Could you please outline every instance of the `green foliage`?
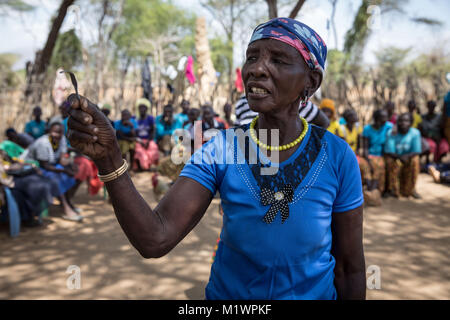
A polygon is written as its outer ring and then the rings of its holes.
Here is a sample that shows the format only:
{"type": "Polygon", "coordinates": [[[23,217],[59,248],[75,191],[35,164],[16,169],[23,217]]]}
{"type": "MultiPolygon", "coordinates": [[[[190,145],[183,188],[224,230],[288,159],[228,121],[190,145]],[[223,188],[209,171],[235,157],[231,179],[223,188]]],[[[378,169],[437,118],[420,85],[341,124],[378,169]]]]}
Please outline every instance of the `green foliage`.
{"type": "Polygon", "coordinates": [[[232,67],[233,55],[233,44],[229,41],[224,41],[222,37],[217,37],[209,40],[211,55],[211,59],[216,70],[221,73],[225,73],[229,71],[231,65],[232,67]]]}
{"type": "Polygon", "coordinates": [[[327,59],[326,76],[326,80],[336,83],[340,81],[345,77],[346,67],[345,60],[346,62],[346,55],[344,52],[334,49],[328,50],[327,59]]]}
{"type": "Polygon", "coordinates": [[[82,62],[82,44],[76,34],[74,28],[68,31],[59,35],[53,53],[51,61],[51,66],[55,69],[62,67],[66,70],[70,70],[82,62]]]}
{"type": "Polygon", "coordinates": [[[400,82],[406,71],[405,66],[405,60],[410,50],[411,49],[402,49],[394,47],[387,47],[377,52],[376,55],[378,61],[379,75],[380,83],[385,87],[391,90],[396,90],[398,87],[400,82]]]}
{"type": "Polygon", "coordinates": [[[18,76],[12,69],[13,65],[16,63],[19,58],[19,56],[15,54],[9,53],[0,53],[0,87],[4,88],[8,88],[15,87],[19,84],[20,80],[18,76]]]}
{"type": "Polygon", "coordinates": [[[152,40],[166,36],[165,46],[172,45],[176,47],[186,48],[194,44],[193,38],[189,39],[183,39],[194,35],[195,17],[187,13],[174,5],[170,1],[152,0],[143,1],[139,0],[126,0],[123,12],[123,23],[121,23],[114,35],[113,40],[117,46],[118,50],[122,50],[129,56],[134,56],[145,55],[152,52],[153,48],[152,40]],[[170,41],[170,37],[178,40],[170,41]]]}
{"type": "Polygon", "coordinates": [[[27,11],[31,11],[35,9],[35,7],[21,0],[0,0],[0,16],[2,15],[6,15],[8,11],[9,10],[20,11],[22,12],[27,11]]]}

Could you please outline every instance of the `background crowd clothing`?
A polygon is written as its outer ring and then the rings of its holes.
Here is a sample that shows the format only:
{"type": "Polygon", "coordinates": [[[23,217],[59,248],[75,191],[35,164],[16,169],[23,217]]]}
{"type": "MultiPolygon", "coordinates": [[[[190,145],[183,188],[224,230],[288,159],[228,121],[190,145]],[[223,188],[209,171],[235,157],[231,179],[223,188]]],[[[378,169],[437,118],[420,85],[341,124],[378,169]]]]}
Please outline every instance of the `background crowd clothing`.
{"type": "Polygon", "coordinates": [[[412,127],[418,129],[420,124],[422,123],[422,116],[417,112],[413,112],[412,115],[412,127]]]}
{"type": "Polygon", "coordinates": [[[413,196],[415,192],[415,187],[420,171],[420,166],[419,155],[410,158],[407,161],[403,162],[401,160],[390,157],[386,157],[386,162],[388,181],[388,186],[387,191],[397,197],[401,195],[406,197],[413,196]]]}
{"type": "Polygon", "coordinates": [[[149,170],[152,165],[158,164],[159,160],[159,153],[158,146],[153,140],[145,139],[139,139],[135,145],[135,152],[134,156],[133,167],[132,165],[133,170],[137,170],[139,168],[143,170],[149,170]]]}
{"type": "Polygon", "coordinates": [[[447,141],[450,145],[450,91],[449,91],[444,98],[444,107],[443,114],[444,120],[443,124],[444,128],[444,134],[447,139],[447,141]]]}
{"type": "Polygon", "coordinates": [[[140,118],[137,119],[137,127],[136,131],[137,137],[141,138],[142,139],[151,139],[150,134],[153,130],[155,122],[153,116],[149,115],[147,115],[144,119],[140,118]]]}
{"type": "MultiPolygon", "coordinates": [[[[45,134],[34,142],[28,149],[26,149],[20,157],[25,160],[32,160],[40,162],[47,162],[59,169],[65,169],[59,162],[62,156],[68,152],[67,145],[65,136],[62,136],[60,141],[56,150],[53,147],[48,134],[45,134]]],[[[74,178],[63,172],[54,172],[41,168],[43,175],[58,184],[59,191],[58,196],[65,194],[69,190],[76,184],[75,178],[74,178]]]]}
{"type": "Polygon", "coordinates": [[[168,123],[164,121],[162,115],[160,115],[156,117],[155,122],[155,135],[154,139],[158,144],[160,140],[165,136],[172,136],[172,135],[176,129],[178,129],[182,128],[182,122],[178,121],[176,117],[173,117],[172,122],[168,123]]]}
{"type": "Polygon", "coordinates": [[[30,135],[35,139],[37,139],[44,135],[46,131],[47,124],[45,121],[41,120],[38,122],[34,120],[30,120],[32,121],[27,122],[25,126],[25,133],[26,133],[30,135]]]}
{"type": "Polygon", "coordinates": [[[421,136],[419,130],[413,128],[409,128],[408,132],[404,134],[397,132],[394,135],[391,128],[388,133],[384,149],[384,153],[390,154],[394,154],[399,156],[414,153],[420,154],[422,149],[421,148],[421,136]]]}
{"type": "Polygon", "coordinates": [[[181,112],[177,114],[173,117],[179,122],[179,125],[180,123],[182,128],[189,120],[188,115],[184,113],[181,112]]]}
{"type": "Polygon", "coordinates": [[[7,153],[7,154],[11,159],[15,158],[19,158],[19,156],[23,153],[25,149],[13,142],[8,140],[6,140],[0,143],[0,150],[2,150],[7,153]]]}
{"type": "Polygon", "coordinates": [[[440,162],[441,157],[448,153],[450,149],[449,144],[445,136],[442,135],[442,122],[443,120],[441,115],[434,113],[424,115],[421,122],[420,127],[429,149],[429,151],[434,157],[434,162],[440,162]]]}
{"type": "Polygon", "coordinates": [[[26,160],[33,160],[41,162],[47,162],[54,165],[59,163],[59,161],[62,155],[67,153],[68,150],[66,136],[62,136],[60,141],[56,150],[55,151],[53,147],[48,134],[46,134],[41,137],[35,141],[21,154],[20,158],[26,160]]]}
{"type": "Polygon", "coordinates": [[[388,189],[387,191],[397,197],[401,195],[407,197],[415,195],[415,187],[420,170],[420,160],[419,156],[422,152],[421,145],[421,136],[419,130],[413,128],[409,128],[408,132],[404,134],[397,132],[396,134],[392,134],[392,129],[389,131],[384,151],[387,155],[386,162],[388,181],[388,189]],[[403,155],[412,155],[405,160],[398,158],[403,155]],[[393,155],[397,157],[389,156],[393,155]]]}
{"type": "Polygon", "coordinates": [[[362,133],[363,129],[359,124],[360,123],[356,123],[352,128],[351,131],[346,125],[342,125],[341,127],[341,131],[342,137],[350,146],[354,152],[357,152],[358,142],[359,137],[362,133]]]}
{"type": "Polygon", "coordinates": [[[373,125],[369,124],[364,127],[363,134],[362,132],[363,137],[367,138],[369,144],[368,149],[369,155],[378,156],[382,156],[384,152],[384,147],[387,137],[388,131],[393,128],[393,124],[389,122],[388,121],[378,129],[375,129],[373,125]]]}
{"type": "Polygon", "coordinates": [[[122,120],[116,120],[114,123],[114,127],[116,131],[119,145],[122,155],[127,155],[130,151],[135,149],[135,140],[131,141],[122,137],[121,134],[126,137],[131,137],[132,130],[137,131],[138,129],[138,125],[136,120],[130,117],[129,121],[131,124],[131,126],[125,125],[124,124],[122,120]]]}

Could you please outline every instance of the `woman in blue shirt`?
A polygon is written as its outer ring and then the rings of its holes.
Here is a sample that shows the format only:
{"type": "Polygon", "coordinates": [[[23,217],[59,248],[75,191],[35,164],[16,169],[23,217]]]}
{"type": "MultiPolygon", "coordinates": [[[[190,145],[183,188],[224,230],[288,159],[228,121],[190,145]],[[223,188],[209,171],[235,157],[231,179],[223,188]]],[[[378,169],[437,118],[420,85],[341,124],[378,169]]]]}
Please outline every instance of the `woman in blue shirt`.
{"type": "Polygon", "coordinates": [[[394,134],[389,130],[386,143],[384,148],[386,159],[388,178],[388,186],[387,195],[398,197],[401,195],[407,197],[412,196],[415,198],[421,198],[415,190],[415,186],[420,170],[419,157],[421,153],[421,136],[419,130],[411,127],[412,123],[412,118],[410,113],[404,113],[397,119],[398,129],[398,133],[394,134]]]}
{"type": "Polygon", "coordinates": [[[155,208],[151,209],[135,188],[128,174],[122,172],[125,165],[106,118],[84,97],[78,102],[74,95],[70,97],[72,104],[70,124],[72,143],[95,159],[112,200],[116,215],[130,241],[145,258],[155,258],[165,255],[191,231],[203,216],[216,192],[220,192],[223,209],[223,227],[217,252],[205,294],[208,299],[365,299],[365,266],[362,242],[362,188],[356,156],[346,142],[323,129],[307,123],[298,113],[298,103],[305,103],[321,84],[326,56],[326,47],[322,39],[309,27],[295,20],[284,18],[276,18],[256,28],[247,49],[247,58],[242,71],[248,102],[251,108],[259,114],[250,125],[219,131],[217,135],[195,152],[174,184],[155,208]],[[87,114],[93,121],[82,122],[87,114]]]}
{"type": "Polygon", "coordinates": [[[46,131],[46,123],[45,121],[41,119],[42,113],[42,109],[38,106],[36,106],[33,110],[32,114],[34,118],[34,119],[26,123],[25,129],[25,133],[29,134],[30,135],[35,139],[37,139],[44,135],[46,131]]]}
{"type": "Polygon", "coordinates": [[[130,155],[130,162],[133,163],[134,159],[135,148],[138,126],[136,120],[132,118],[132,116],[129,110],[126,109],[121,112],[121,120],[115,121],[114,126],[122,155],[125,160],[129,152],[130,155]]]}

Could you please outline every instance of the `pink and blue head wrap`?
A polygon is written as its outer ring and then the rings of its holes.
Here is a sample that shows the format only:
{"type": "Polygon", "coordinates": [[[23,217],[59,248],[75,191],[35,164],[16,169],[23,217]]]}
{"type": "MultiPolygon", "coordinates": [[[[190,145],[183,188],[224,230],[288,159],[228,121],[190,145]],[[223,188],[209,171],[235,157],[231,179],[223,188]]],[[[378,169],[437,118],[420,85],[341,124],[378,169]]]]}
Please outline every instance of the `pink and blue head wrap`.
{"type": "Polygon", "coordinates": [[[265,39],[273,39],[281,41],[297,49],[309,67],[314,70],[318,70],[323,73],[325,68],[325,64],[327,52],[327,48],[325,43],[321,37],[312,29],[308,26],[296,20],[288,18],[275,18],[265,23],[261,24],[254,29],[249,45],[256,40],[265,39]]]}

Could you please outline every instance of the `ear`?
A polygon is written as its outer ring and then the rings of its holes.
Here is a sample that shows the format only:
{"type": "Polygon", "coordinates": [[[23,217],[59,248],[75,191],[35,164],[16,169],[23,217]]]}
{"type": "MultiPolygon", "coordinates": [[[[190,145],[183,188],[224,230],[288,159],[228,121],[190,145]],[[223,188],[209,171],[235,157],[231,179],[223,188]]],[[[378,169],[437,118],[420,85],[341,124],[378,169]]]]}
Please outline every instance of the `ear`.
{"type": "Polygon", "coordinates": [[[308,83],[305,89],[306,94],[307,92],[308,97],[312,96],[319,88],[322,82],[323,78],[323,76],[321,72],[317,70],[310,70],[309,74],[308,75],[308,83]]]}

